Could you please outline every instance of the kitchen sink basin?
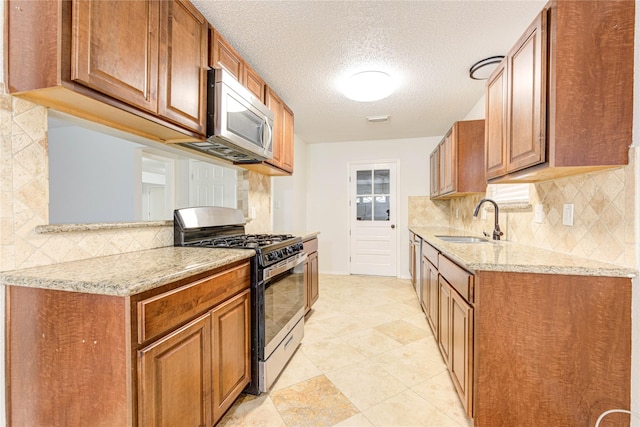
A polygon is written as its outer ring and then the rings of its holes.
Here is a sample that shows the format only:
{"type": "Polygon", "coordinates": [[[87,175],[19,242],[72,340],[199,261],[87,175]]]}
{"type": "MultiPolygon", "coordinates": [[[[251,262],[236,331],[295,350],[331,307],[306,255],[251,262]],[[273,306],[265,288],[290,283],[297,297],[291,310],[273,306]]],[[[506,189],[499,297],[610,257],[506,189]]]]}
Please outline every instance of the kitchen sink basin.
{"type": "Polygon", "coordinates": [[[441,235],[436,235],[435,237],[448,242],[463,243],[490,243],[490,241],[486,239],[472,236],[463,236],[441,235]]]}

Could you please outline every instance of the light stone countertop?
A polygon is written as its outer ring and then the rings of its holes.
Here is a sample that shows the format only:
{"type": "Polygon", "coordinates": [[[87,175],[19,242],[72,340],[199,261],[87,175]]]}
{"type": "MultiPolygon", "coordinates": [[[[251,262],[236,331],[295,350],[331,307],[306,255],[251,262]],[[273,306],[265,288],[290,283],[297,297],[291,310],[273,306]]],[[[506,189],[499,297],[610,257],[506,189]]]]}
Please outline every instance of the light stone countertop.
{"type": "Polygon", "coordinates": [[[164,247],[120,254],[17,270],[0,272],[0,284],[40,288],[118,296],[130,296],[182,279],[252,257],[256,252],[251,249],[234,249],[164,247]]]}
{"type": "Polygon", "coordinates": [[[506,241],[490,241],[486,243],[461,243],[445,241],[435,236],[440,235],[467,236],[472,234],[467,231],[445,227],[410,226],[409,230],[415,233],[453,261],[471,272],[482,271],[523,272],[529,273],[616,277],[636,277],[639,272],[635,269],[539,248],[506,241]]]}

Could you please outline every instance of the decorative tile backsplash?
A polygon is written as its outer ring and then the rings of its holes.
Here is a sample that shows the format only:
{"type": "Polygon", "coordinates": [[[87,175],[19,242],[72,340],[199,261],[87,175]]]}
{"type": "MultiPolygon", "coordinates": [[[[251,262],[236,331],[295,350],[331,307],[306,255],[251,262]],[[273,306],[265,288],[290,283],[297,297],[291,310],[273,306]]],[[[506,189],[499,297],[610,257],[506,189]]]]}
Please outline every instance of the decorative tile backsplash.
{"type": "MultiPolygon", "coordinates": [[[[4,90],[4,85],[0,84],[0,270],[8,270],[153,248],[173,245],[173,226],[165,226],[114,229],[45,234],[39,234],[34,231],[35,227],[48,224],[48,190],[47,109],[43,107],[6,94],[4,90]]],[[[256,217],[246,228],[266,233],[271,230],[270,177],[247,171],[243,178],[248,184],[238,190],[246,207],[255,209],[256,217]]]]}
{"type": "MultiPolygon", "coordinates": [[[[531,204],[528,208],[514,209],[504,208],[500,210],[499,222],[507,240],[570,254],[631,267],[635,265],[634,227],[637,220],[634,205],[635,184],[634,175],[638,162],[638,148],[631,148],[629,165],[621,168],[579,175],[530,185],[531,204]],[[563,204],[574,204],[574,226],[562,225],[563,204]],[[544,214],[543,223],[534,222],[534,207],[537,203],[542,205],[544,214]]],[[[452,227],[468,230],[474,234],[491,233],[494,219],[493,210],[490,206],[485,219],[473,218],[474,208],[484,194],[452,199],[448,201],[431,202],[428,197],[410,198],[409,209],[409,225],[447,224],[452,227]]]]}

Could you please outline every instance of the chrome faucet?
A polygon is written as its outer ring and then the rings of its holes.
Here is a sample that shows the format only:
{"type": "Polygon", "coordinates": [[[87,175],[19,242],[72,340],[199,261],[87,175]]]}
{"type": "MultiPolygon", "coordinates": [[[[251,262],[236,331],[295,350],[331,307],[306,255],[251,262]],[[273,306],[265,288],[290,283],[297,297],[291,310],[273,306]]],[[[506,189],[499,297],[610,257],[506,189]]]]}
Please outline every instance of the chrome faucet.
{"type": "Polygon", "coordinates": [[[494,212],[495,223],[493,233],[493,240],[500,240],[500,236],[504,234],[500,229],[498,221],[499,215],[499,211],[497,203],[490,199],[487,198],[480,200],[474,211],[473,216],[477,217],[481,206],[483,203],[488,202],[493,203],[495,211],[494,212]]]}

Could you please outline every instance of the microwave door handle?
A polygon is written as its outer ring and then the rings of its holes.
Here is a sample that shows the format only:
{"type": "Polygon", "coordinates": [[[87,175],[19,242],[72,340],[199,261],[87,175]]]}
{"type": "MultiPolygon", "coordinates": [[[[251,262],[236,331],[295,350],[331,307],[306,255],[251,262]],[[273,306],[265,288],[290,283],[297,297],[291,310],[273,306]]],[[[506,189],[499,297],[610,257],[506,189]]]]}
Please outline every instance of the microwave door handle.
{"type": "Polygon", "coordinates": [[[272,147],[273,143],[272,134],[272,129],[268,122],[266,118],[265,117],[263,124],[263,129],[262,133],[263,139],[263,146],[265,147],[265,151],[269,151],[272,147]],[[268,135],[265,139],[265,131],[268,132],[268,135]]]}

